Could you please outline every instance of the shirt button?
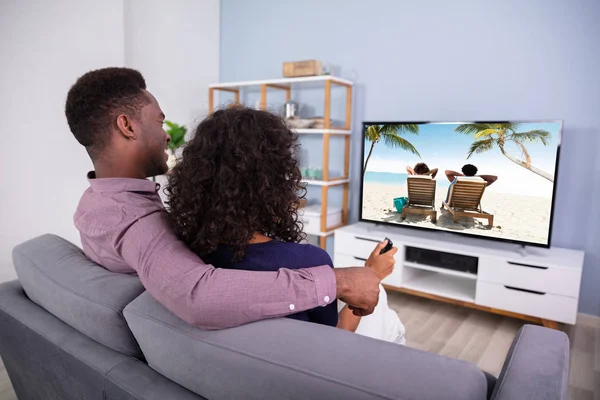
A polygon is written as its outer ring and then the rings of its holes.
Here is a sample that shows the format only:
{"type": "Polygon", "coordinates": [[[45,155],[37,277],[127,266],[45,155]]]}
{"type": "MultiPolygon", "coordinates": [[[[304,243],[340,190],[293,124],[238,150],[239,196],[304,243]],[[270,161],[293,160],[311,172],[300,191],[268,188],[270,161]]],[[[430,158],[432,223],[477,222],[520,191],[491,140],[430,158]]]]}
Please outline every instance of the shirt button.
{"type": "Polygon", "coordinates": [[[329,304],[330,298],[329,296],[325,296],[324,299],[324,300],[327,304],[328,302],[329,304]]]}
{"type": "Polygon", "coordinates": [[[295,308],[294,304],[290,304],[289,307],[289,309],[293,311],[295,308]]]}

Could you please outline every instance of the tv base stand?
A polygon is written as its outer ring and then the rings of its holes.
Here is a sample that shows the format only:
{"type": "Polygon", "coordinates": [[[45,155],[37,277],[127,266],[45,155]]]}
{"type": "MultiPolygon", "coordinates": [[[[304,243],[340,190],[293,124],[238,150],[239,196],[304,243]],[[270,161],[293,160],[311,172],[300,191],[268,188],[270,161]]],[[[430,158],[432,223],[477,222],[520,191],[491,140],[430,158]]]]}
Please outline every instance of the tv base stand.
{"type": "Polygon", "coordinates": [[[559,323],[574,324],[576,320],[584,252],[558,248],[537,248],[533,251],[515,251],[515,245],[472,238],[457,238],[446,235],[436,235],[437,232],[424,232],[388,226],[375,226],[363,222],[338,229],[335,234],[334,267],[362,266],[378,242],[389,236],[399,250],[396,256],[396,266],[392,274],[382,281],[386,290],[395,291],[516,318],[555,329],[559,329],[559,323]]]}

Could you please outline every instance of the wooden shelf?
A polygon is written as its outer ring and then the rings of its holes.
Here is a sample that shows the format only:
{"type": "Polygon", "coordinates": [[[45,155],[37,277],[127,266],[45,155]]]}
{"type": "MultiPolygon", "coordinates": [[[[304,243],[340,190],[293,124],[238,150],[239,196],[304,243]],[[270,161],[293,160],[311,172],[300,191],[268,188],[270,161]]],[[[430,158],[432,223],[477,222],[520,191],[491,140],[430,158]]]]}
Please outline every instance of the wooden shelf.
{"type": "Polygon", "coordinates": [[[346,183],[349,183],[349,179],[342,179],[327,181],[319,180],[305,179],[304,179],[300,182],[307,184],[307,185],[322,186],[328,187],[331,186],[337,186],[342,185],[346,183]]]}
{"type": "Polygon", "coordinates": [[[289,87],[295,85],[321,83],[327,81],[346,86],[353,86],[353,82],[340,78],[329,75],[324,75],[320,76],[315,76],[303,77],[262,80],[246,81],[222,83],[208,85],[210,89],[229,89],[238,90],[239,88],[266,85],[273,85],[289,87]]]}
{"type": "Polygon", "coordinates": [[[312,134],[321,135],[325,134],[336,135],[351,135],[351,130],[339,129],[293,129],[296,133],[301,134],[312,134]]]}
{"type": "Polygon", "coordinates": [[[334,234],[334,230],[330,230],[332,231],[324,232],[320,232],[316,234],[312,234],[308,233],[305,235],[310,236],[327,237],[332,235],[334,234]]]}
{"type": "Polygon", "coordinates": [[[478,275],[448,269],[431,266],[410,262],[405,261],[402,266],[406,267],[424,270],[435,272],[442,274],[454,276],[459,277],[466,279],[476,280],[478,275]]]}

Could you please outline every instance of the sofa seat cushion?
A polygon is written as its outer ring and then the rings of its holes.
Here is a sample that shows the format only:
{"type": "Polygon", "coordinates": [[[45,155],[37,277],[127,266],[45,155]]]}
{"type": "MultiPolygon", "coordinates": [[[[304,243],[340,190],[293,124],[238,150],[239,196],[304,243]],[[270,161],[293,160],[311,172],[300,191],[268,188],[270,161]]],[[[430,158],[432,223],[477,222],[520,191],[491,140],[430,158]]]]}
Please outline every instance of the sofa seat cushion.
{"type": "Polygon", "coordinates": [[[43,308],[73,328],[101,344],[126,355],[142,358],[142,353],[123,316],[123,308],[142,293],[144,289],[139,279],[134,276],[113,273],[89,260],[77,246],[57,236],[48,234],[28,241],[15,247],[13,251],[13,262],[22,287],[29,298],[43,308]]]}
{"type": "Polygon", "coordinates": [[[267,320],[218,331],[204,331],[189,325],[170,312],[145,292],[125,308],[124,314],[150,366],[161,374],[194,392],[212,400],[223,399],[301,399],[322,398],[424,400],[482,400],[486,398],[488,384],[484,373],[472,364],[444,357],[326,326],[284,318],[267,320]]]}

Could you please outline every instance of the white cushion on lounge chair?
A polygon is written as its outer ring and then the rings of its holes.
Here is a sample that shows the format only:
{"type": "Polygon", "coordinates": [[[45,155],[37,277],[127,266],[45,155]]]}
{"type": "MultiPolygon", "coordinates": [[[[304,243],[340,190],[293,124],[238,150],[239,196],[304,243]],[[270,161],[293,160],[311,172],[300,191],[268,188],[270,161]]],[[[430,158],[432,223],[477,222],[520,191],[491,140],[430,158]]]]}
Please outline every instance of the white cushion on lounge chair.
{"type": "Polygon", "coordinates": [[[475,176],[460,176],[456,178],[458,182],[459,181],[470,181],[479,182],[483,182],[484,180],[483,178],[475,176]]]}
{"type": "Polygon", "coordinates": [[[433,178],[429,175],[409,175],[408,178],[411,179],[426,179],[430,180],[433,178]]]}

